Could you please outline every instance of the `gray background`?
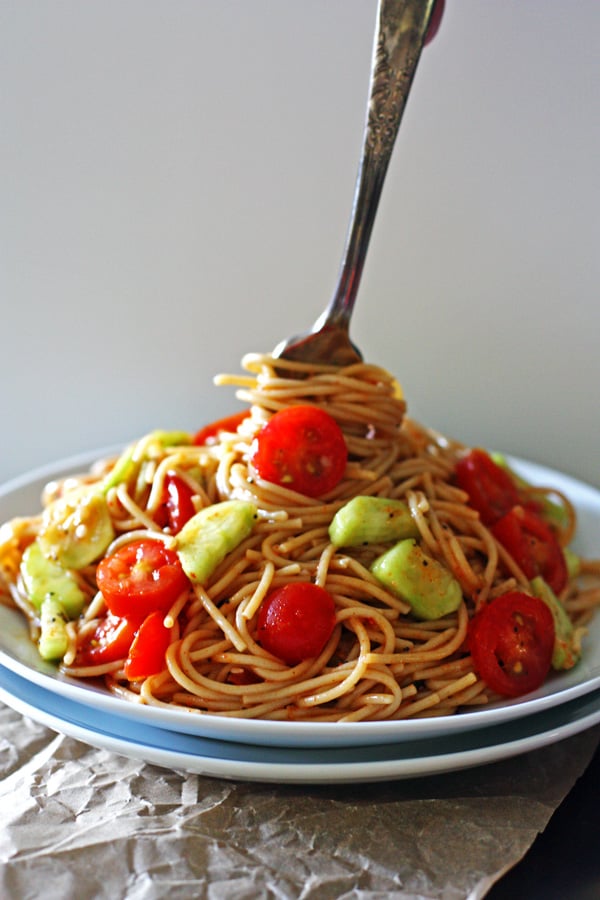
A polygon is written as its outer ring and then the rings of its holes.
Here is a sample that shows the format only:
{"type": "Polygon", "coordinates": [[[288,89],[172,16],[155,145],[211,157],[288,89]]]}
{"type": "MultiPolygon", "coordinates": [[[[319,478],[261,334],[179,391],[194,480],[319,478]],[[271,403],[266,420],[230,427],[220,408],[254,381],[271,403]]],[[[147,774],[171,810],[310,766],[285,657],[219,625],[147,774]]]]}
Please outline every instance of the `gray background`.
{"type": "MultiPolygon", "coordinates": [[[[63,456],[126,441],[157,427],[193,428],[238,406],[231,390],[211,385],[215,372],[237,372],[243,352],[269,350],[284,336],[309,327],[329,299],[336,278],[348,221],[362,131],[376,6],[373,0],[0,0],[0,437],[0,481],[63,456]]],[[[596,0],[448,0],[443,28],[421,59],[387,179],[352,327],[353,337],[369,360],[391,369],[402,382],[412,416],[467,442],[492,446],[563,470],[600,486],[600,311],[599,307],[600,5],[596,0]]]]}

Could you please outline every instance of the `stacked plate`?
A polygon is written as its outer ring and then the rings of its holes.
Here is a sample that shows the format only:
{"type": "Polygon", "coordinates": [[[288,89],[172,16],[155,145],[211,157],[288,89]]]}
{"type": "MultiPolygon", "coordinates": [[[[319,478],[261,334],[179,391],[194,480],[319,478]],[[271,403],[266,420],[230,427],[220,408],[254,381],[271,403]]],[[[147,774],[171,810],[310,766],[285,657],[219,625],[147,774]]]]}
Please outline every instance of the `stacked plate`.
{"type": "MultiPolygon", "coordinates": [[[[417,777],[485,764],[538,748],[578,733],[600,722],[600,616],[593,623],[585,640],[583,660],[571,671],[553,675],[540,690],[522,699],[448,717],[390,722],[338,723],[276,722],[235,719],[131,703],[108,694],[100,688],[62,677],[53,666],[41,660],[30,640],[24,618],[14,610],[0,606],[0,701],[54,730],[97,747],[162,766],[215,777],[281,783],[343,783],[417,777]]],[[[513,460],[521,475],[534,483],[550,484],[565,492],[577,507],[580,531],[574,549],[587,557],[600,557],[600,492],[573,479],[533,464],[513,460]]],[[[0,521],[39,512],[41,490],[49,480],[86,469],[93,460],[103,455],[101,451],[90,456],[73,458],[13,481],[0,489],[0,521]]]]}

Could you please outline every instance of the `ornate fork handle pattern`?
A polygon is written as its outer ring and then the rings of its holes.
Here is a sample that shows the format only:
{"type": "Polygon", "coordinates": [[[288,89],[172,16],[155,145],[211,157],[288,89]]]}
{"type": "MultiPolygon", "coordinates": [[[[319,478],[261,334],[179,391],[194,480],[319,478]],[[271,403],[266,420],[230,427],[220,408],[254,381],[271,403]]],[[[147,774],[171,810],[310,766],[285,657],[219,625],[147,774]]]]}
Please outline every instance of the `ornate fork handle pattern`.
{"type": "Polygon", "coordinates": [[[321,361],[342,365],[361,360],[360,352],[351,344],[348,333],[350,320],[360,281],[382,188],[401,119],[420,55],[435,0],[379,0],[378,13],[371,68],[367,114],[349,229],[335,292],[329,305],[314,325],[310,335],[291,339],[276,348],[275,355],[281,358],[309,361],[321,361]]]}
{"type": "Polygon", "coordinates": [[[426,31],[435,0],[379,0],[378,23],[373,55],[368,110],[351,221],[339,282],[330,309],[334,320],[349,319],[357,293],[377,208],[396,137],[420,55],[426,31]],[[341,310],[337,316],[334,309],[341,310]]]}

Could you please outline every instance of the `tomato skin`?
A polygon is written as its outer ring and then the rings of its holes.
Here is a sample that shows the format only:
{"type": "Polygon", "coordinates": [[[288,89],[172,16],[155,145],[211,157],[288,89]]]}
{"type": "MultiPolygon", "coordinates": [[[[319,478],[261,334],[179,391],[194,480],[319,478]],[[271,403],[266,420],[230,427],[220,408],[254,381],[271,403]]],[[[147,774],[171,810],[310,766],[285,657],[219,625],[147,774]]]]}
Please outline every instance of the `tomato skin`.
{"type": "Polygon", "coordinates": [[[196,510],[192,500],[193,493],[186,481],[174,472],[168,472],[165,478],[163,498],[154,520],[164,529],[168,529],[171,534],[177,534],[190,518],[195,514],[196,510]]]}
{"type": "Polygon", "coordinates": [[[329,639],[335,626],[335,604],[331,595],[324,589],[312,583],[302,582],[292,582],[272,591],[264,600],[259,610],[257,629],[257,639],[263,648],[292,667],[305,659],[318,656],[329,639]]]}
{"type": "Polygon", "coordinates": [[[235,432],[240,424],[250,415],[250,411],[246,409],[212,422],[198,430],[194,436],[193,441],[193,445],[202,446],[215,442],[220,432],[235,432]]]}
{"type": "Polygon", "coordinates": [[[336,486],[344,475],[348,454],[343,432],[333,417],[318,407],[307,405],[298,405],[285,408],[274,414],[255,438],[251,462],[260,477],[270,482],[314,498],[325,494],[336,486]]]}
{"type": "Polygon", "coordinates": [[[96,574],[98,586],[104,597],[108,608],[115,616],[125,617],[139,623],[151,612],[155,610],[166,612],[181,593],[190,585],[176,553],[168,548],[160,540],[142,539],[125,544],[99,563],[96,574]]]}
{"type": "Polygon", "coordinates": [[[158,673],[166,669],[165,655],[171,641],[170,630],[164,626],[164,614],[158,610],[148,616],[140,625],[130,647],[127,659],[124,666],[124,675],[131,681],[137,681],[158,673]]]}
{"type": "Polygon", "coordinates": [[[430,43],[436,35],[439,29],[445,6],[445,0],[437,0],[433,10],[425,37],[424,42],[424,46],[430,43]]]}
{"type": "Polygon", "coordinates": [[[555,637],[555,628],[552,614],[542,599],[515,591],[497,597],[476,614],[469,626],[468,642],[475,670],[492,690],[504,696],[515,697],[537,689],[544,681],[550,669],[555,637]]]}
{"type": "Polygon", "coordinates": [[[94,666],[126,659],[138,625],[124,618],[116,616],[109,612],[98,624],[94,630],[79,648],[73,666],[94,666]]]}
{"type": "Polygon", "coordinates": [[[511,555],[528,578],[532,579],[537,576],[541,576],[555,593],[559,594],[568,582],[568,571],[565,557],[562,549],[550,527],[533,510],[520,506],[515,506],[491,527],[493,535],[511,555]]]}
{"type": "Polygon", "coordinates": [[[480,448],[474,448],[458,460],[455,469],[455,475],[458,486],[469,495],[469,505],[478,511],[482,522],[487,525],[493,524],[512,508],[520,502],[520,496],[517,488],[510,475],[495,462],[486,451],[480,448]]]}

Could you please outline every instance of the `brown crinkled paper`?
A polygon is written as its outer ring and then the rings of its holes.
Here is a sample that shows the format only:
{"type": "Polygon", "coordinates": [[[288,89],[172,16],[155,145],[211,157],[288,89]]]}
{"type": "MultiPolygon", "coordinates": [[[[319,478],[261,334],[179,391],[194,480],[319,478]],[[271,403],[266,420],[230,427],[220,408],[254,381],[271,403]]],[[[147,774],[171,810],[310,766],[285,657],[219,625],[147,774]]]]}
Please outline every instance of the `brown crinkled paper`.
{"type": "Polygon", "coordinates": [[[278,786],[220,780],[168,770],[94,748],[55,733],[0,704],[0,897],[18,900],[79,900],[84,897],[136,900],[207,898],[211,900],[256,900],[260,898],[311,900],[479,900],[501,874],[523,856],[590,760],[600,737],[598,728],[522,756],[462,772],[418,779],[356,785],[308,786],[278,786]]]}

